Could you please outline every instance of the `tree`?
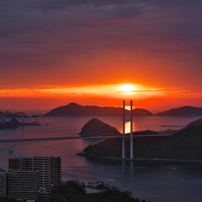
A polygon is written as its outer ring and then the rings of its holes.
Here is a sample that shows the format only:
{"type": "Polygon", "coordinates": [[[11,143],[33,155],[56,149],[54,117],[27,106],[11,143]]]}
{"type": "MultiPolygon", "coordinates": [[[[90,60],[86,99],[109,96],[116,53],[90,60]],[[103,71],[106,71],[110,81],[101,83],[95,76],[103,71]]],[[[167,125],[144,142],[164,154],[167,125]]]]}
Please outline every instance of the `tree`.
{"type": "Polygon", "coordinates": [[[42,202],[67,202],[67,201],[64,197],[64,196],[60,194],[59,194],[54,193],[50,194],[48,198],[43,199],[42,202]]]}
{"type": "Polygon", "coordinates": [[[0,197],[0,202],[18,202],[18,200],[12,198],[4,197],[0,197]]]}

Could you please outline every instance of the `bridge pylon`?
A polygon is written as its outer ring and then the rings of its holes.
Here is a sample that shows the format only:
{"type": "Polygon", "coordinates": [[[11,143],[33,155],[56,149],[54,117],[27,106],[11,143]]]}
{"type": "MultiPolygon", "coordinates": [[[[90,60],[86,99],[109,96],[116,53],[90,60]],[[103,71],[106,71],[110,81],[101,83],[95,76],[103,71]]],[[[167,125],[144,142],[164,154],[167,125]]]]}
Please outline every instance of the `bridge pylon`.
{"type": "Polygon", "coordinates": [[[123,128],[122,143],[122,158],[125,158],[125,123],[126,121],[130,121],[130,157],[132,160],[133,156],[133,120],[132,105],[132,99],[130,102],[130,119],[126,119],[125,114],[125,100],[123,100],[123,128]]]}

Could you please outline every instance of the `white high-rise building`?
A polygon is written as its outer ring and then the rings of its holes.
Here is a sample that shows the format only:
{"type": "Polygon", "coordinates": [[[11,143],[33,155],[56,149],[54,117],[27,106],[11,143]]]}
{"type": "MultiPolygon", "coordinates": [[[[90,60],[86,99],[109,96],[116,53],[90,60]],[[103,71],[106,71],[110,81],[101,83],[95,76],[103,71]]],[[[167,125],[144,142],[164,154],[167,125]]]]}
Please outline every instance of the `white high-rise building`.
{"type": "Polygon", "coordinates": [[[57,186],[60,185],[61,181],[61,158],[59,157],[19,157],[15,158],[10,158],[9,161],[9,169],[20,170],[38,170],[39,172],[39,187],[42,188],[49,188],[53,186],[57,186]]]}
{"type": "Polygon", "coordinates": [[[28,199],[33,201],[38,200],[39,196],[39,185],[38,181],[39,179],[38,177],[39,171],[29,170],[9,170],[8,173],[8,197],[15,198],[23,201],[28,199]]]}
{"type": "Polygon", "coordinates": [[[42,198],[48,195],[51,191],[51,187],[61,185],[61,157],[17,157],[15,158],[9,158],[8,185],[8,196],[20,199],[28,199],[32,200],[37,197],[42,198]],[[32,190],[32,194],[29,195],[29,190],[32,190]],[[37,194],[36,192],[37,189],[37,194]]]}

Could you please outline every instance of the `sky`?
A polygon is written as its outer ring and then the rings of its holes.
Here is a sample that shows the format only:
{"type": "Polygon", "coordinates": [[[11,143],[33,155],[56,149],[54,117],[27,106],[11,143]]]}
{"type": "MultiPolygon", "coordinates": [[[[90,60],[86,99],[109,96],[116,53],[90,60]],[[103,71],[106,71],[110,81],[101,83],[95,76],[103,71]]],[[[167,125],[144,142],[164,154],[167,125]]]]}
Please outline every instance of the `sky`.
{"type": "Polygon", "coordinates": [[[187,105],[202,107],[202,84],[201,80],[202,70],[202,0],[196,0],[64,0],[0,0],[0,106],[0,111],[11,110],[40,109],[48,110],[74,102],[83,105],[112,106],[122,106],[122,100],[133,100],[134,107],[144,108],[151,111],[187,105]],[[135,88],[129,93],[123,93],[119,87],[125,84],[130,84],[135,88]]]}

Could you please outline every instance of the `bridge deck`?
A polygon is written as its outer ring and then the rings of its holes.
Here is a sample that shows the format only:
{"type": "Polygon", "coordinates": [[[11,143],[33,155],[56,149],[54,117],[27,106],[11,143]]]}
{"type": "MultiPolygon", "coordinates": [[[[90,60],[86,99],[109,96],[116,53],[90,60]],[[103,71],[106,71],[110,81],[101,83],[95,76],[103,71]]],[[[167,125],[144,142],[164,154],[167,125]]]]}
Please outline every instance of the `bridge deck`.
{"type": "MultiPolygon", "coordinates": [[[[106,139],[111,138],[124,137],[121,135],[119,136],[99,136],[91,137],[93,136],[89,137],[78,137],[80,136],[72,137],[60,137],[44,138],[39,138],[23,139],[18,139],[4,140],[0,140],[0,143],[4,143],[19,142],[23,142],[38,141],[42,141],[59,140],[63,140],[80,139],[106,139]]],[[[171,134],[161,134],[155,135],[151,134],[153,135],[133,135],[133,137],[162,137],[171,136],[171,134]]],[[[125,136],[125,138],[130,138],[130,136],[125,136]]]]}

